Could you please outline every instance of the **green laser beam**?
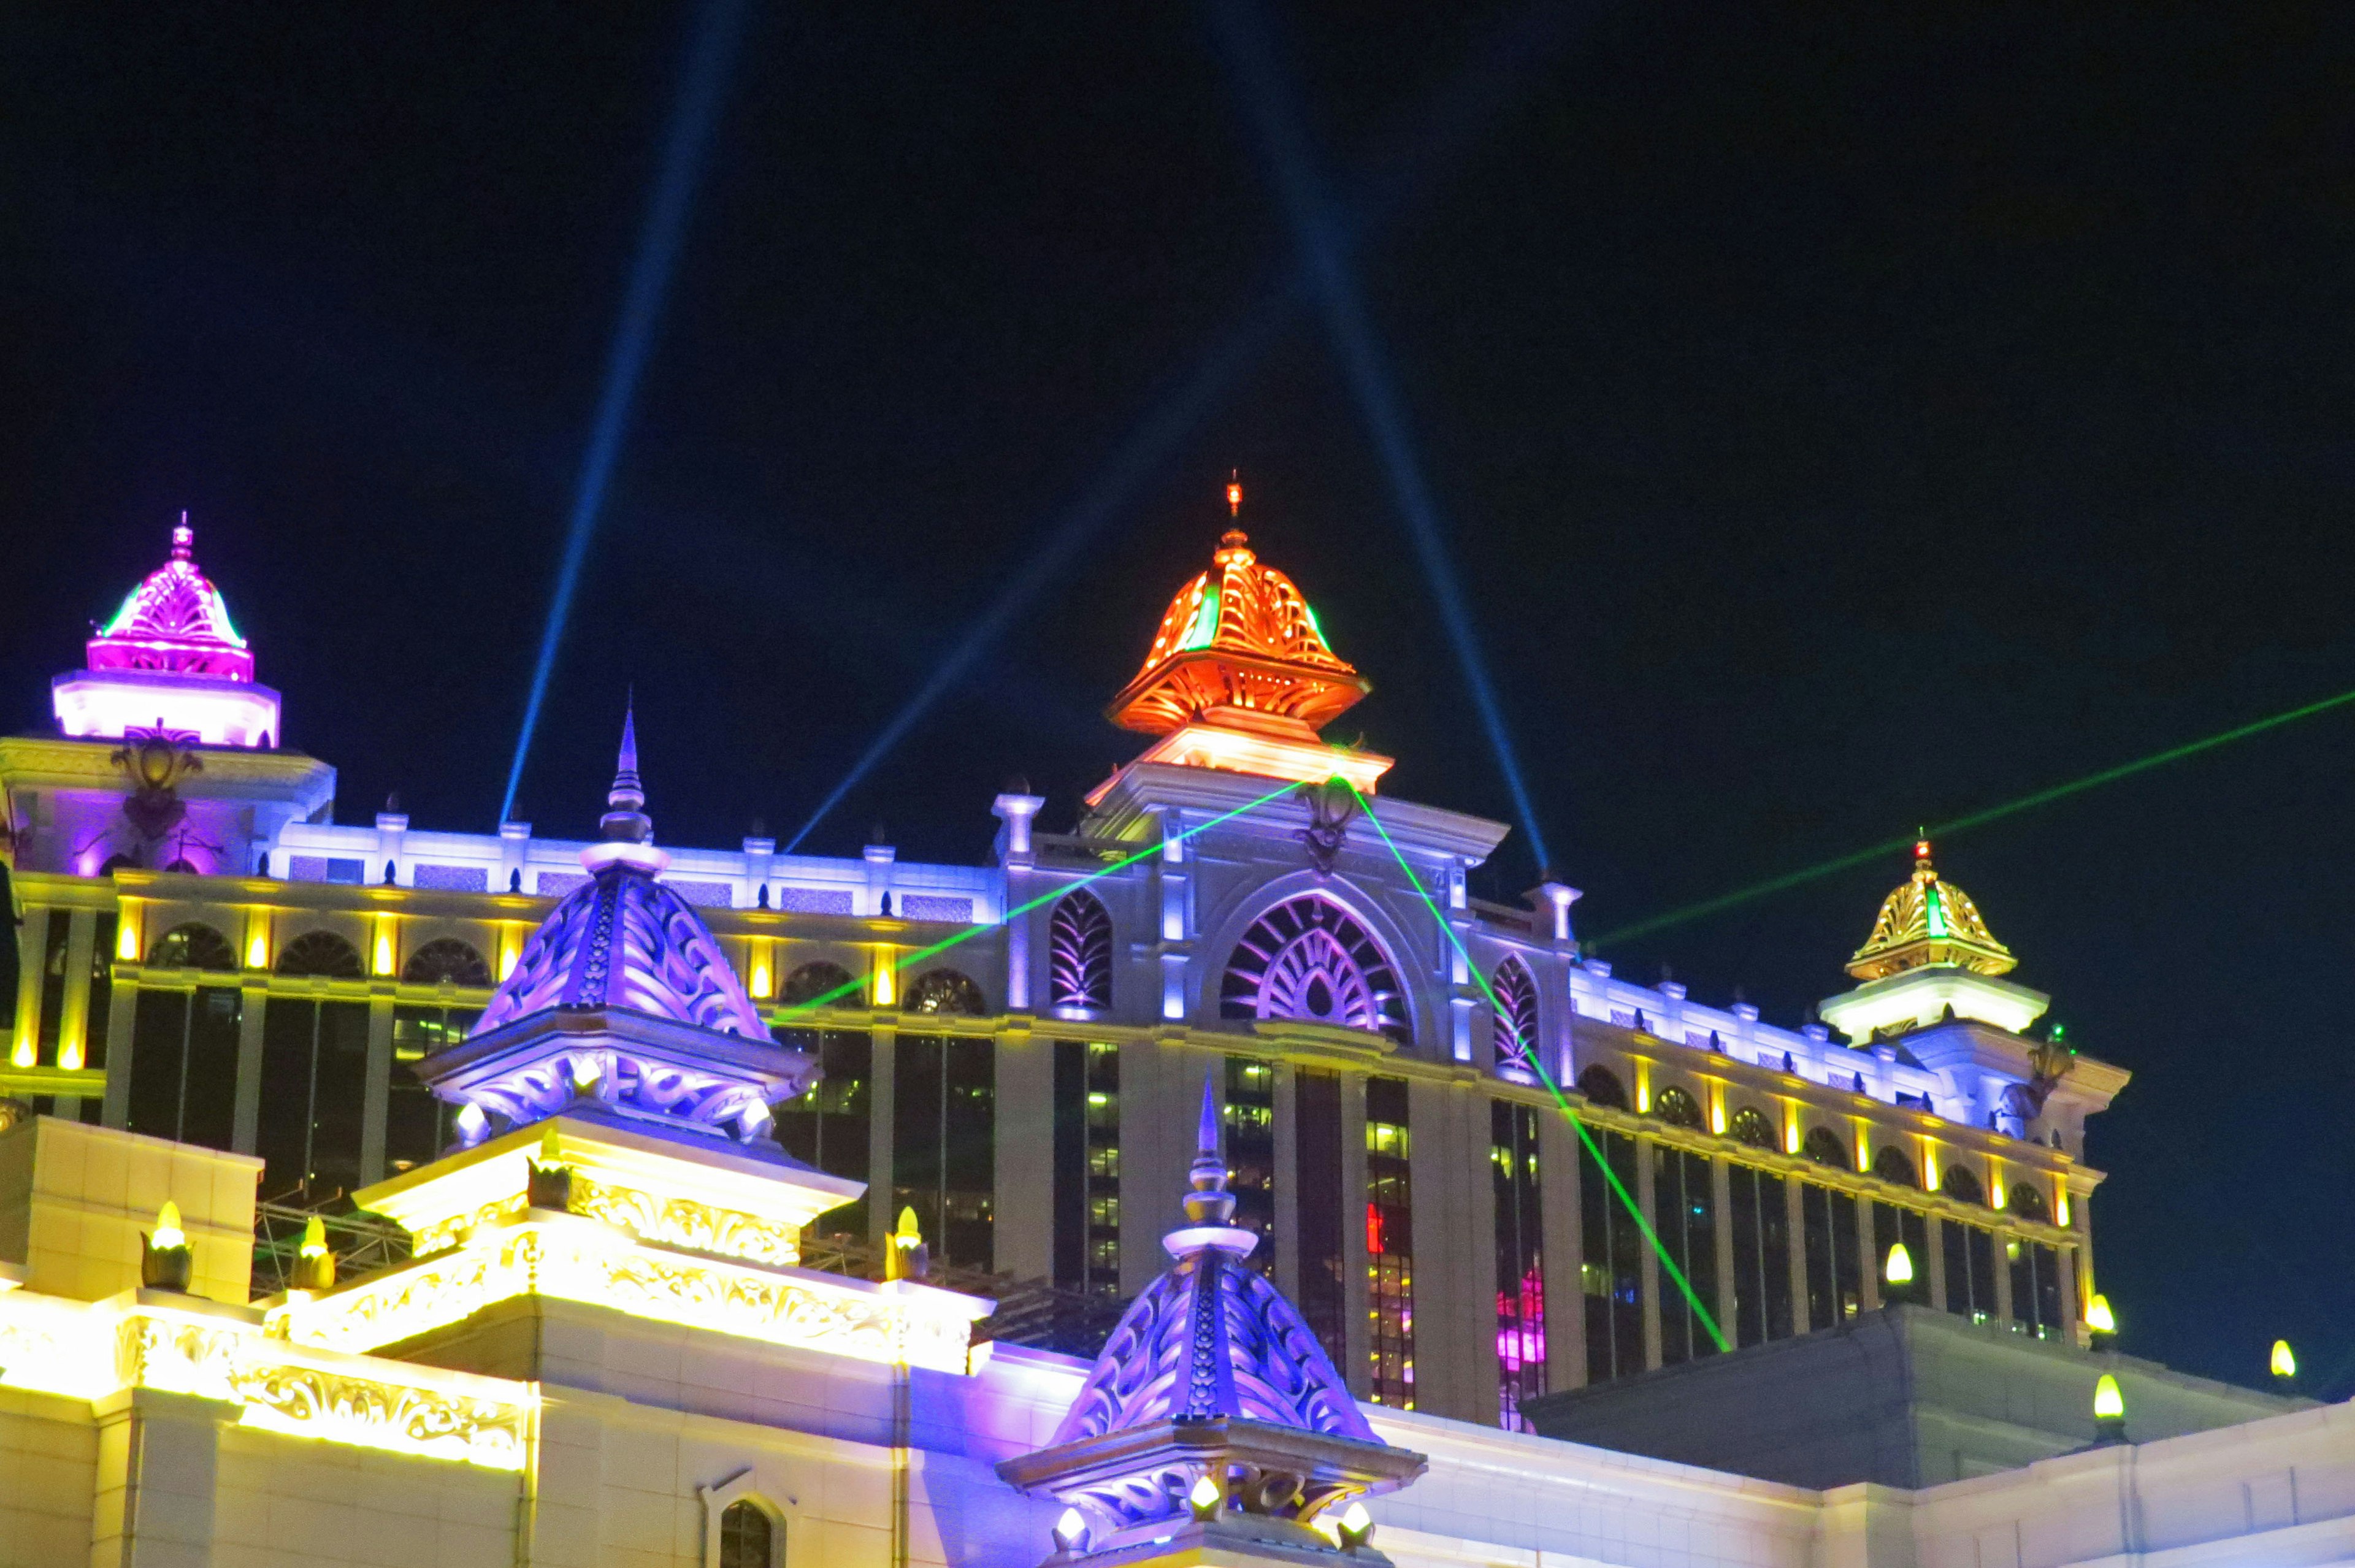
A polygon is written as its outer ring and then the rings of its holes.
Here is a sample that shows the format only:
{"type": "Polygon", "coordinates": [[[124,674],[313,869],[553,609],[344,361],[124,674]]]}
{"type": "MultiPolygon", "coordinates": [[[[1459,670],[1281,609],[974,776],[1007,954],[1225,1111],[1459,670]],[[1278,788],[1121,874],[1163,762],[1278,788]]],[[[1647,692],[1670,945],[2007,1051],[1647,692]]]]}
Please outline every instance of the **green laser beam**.
{"type": "MultiPolygon", "coordinates": [[[[1539,1078],[1603,1175],[1721,1353],[1733,1349],[1634,1198],[1604,1156],[1592,1135],[1538,1057],[1530,1058],[1539,1078]]],[[[1431,912],[1439,929],[1465,961],[1467,970],[1495,1008],[1504,1010],[1489,982],[1366,799],[1354,784],[1344,779],[1362,811],[1393,855],[1412,888],[1431,912]]]]}
{"type": "MultiPolygon", "coordinates": [[[[904,966],[929,958],[989,931],[1002,927],[1020,916],[1167,849],[1167,845],[1183,841],[1296,791],[1298,785],[1288,783],[1261,797],[1183,830],[1171,838],[1156,841],[1076,880],[1057,887],[1011,909],[994,923],[973,925],[937,943],[894,958],[888,967],[894,977],[893,995],[898,996],[897,976],[904,966]]],[[[820,1008],[864,987],[868,980],[857,976],[813,998],[778,1009],[778,1021],[820,1008]]]]}
{"type": "MultiPolygon", "coordinates": [[[[2066,782],[1925,828],[1925,836],[1934,838],[1970,829],[2332,709],[2355,702],[2353,689],[2066,782]]],[[[1916,840],[1908,835],[1626,925],[1587,943],[1589,952],[1693,921],[1883,858],[1911,846],[1916,840]]]]}

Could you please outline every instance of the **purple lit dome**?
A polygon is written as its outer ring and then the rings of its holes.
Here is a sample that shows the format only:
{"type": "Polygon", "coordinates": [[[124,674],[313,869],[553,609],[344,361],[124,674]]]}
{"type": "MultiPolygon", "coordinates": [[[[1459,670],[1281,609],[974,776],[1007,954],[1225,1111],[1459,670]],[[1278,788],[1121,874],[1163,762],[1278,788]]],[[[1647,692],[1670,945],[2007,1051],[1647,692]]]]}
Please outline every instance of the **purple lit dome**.
{"type": "Polygon", "coordinates": [[[88,643],[88,667],[92,670],[139,670],[251,682],[255,672],[252,654],[231,623],[222,595],[192,560],[192,533],[185,515],[174,530],[170,559],[133,590],[112,620],[88,643]]]}
{"type": "Polygon", "coordinates": [[[549,1008],[628,1010],[769,1044],[772,1038],[735,972],[695,907],[656,879],[669,858],[655,847],[636,766],[634,718],[625,720],[619,768],[602,824],[604,839],[581,852],[591,879],[567,893],[527,941],[514,968],[499,985],[471,1034],[475,1037],[549,1008]]]}
{"type": "Polygon", "coordinates": [[[1122,1317],[1052,1439],[1050,1447],[1161,1423],[1236,1418],[1369,1444],[1380,1444],[1329,1358],[1288,1299],[1246,1261],[1259,1241],[1255,1233],[1230,1224],[1235,1203],[1219,1152],[1218,1108],[1211,1084],[1206,1083],[1198,1147],[1184,1205],[1188,1223],[1164,1237],[1175,1264],[1137,1298],[1122,1317]]]}

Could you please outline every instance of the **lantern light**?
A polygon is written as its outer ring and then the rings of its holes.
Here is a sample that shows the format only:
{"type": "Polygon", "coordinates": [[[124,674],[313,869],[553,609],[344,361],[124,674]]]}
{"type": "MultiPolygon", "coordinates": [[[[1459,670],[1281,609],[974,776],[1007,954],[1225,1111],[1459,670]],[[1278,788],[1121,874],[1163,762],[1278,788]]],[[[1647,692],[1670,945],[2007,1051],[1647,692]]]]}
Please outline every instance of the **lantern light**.
{"type": "Polygon", "coordinates": [[[1060,1552],[1068,1553],[1084,1552],[1090,1543],[1091,1531],[1084,1517],[1076,1507],[1068,1507],[1052,1529],[1051,1535],[1060,1552]]]}
{"type": "Polygon", "coordinates": [[[2295,1378],[2296,1371],[2296,1358],[2286,1339],[2276,1339],[2273,1345],[2270,1357],[2270,1371],[2275,1378],[2285,1382],[2295,1378]]]}
{"type": "Polygon", "coordinates": [[[1225,1508],[1225,1491],[1208,1472],[1197,1480],[1188,1496],[1188,1507],[1196,1521],[1207,1522],[1216,1520],[1225,1508]]]}
{"type": "Polygon", "coordinates": [[[2093,1402],[2093,1412],[2098,1421],[2123,1421],[2126,1408],[2120,1385],[2113,1374],[2104,1373],[2097,1382],[2093,1402]]]}
{"type": "Polygon", "coordinates": [[[2097,1333],[2113,1334],[2116,1333],[2116,1322],[2113,1310],[2105,1295],[2096,1292],[2092,1297],[2086,1310],[2084,1319],[2088,1328],[2097,1333]]]}
{"type": "Polygon", "coordinates": [[[1353,1500],[1338,1521],[1337,1533],[1342,1551],[1354,1552],[1367,1544],[1372,1533],[1373,1521],[1362,1500],[1353,1500]]]}
{"type": "Polygon", "coordinates": [[[1897,1242],[1890,1247],[1884,1265],[1884,1279],[1890,1285],[1902,1286],[1911,1285],[1914,1279],[1914,1270],[1909,1251],[1902,1242],[1897,1242]]]}

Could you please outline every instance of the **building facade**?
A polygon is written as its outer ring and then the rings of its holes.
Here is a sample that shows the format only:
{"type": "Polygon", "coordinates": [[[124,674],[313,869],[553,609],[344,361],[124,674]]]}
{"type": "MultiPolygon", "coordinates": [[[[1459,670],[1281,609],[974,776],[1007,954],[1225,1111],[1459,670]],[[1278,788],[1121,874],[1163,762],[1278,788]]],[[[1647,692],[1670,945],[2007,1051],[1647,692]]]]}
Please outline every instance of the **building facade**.
{"type": "MultiPolygon", "coordinates": [[[[1519,1429],[1519,1401],[1843,1323],[1882,1306],[1892,1245],[1913,1263],[1905,1297],[2033,1337],[2079,1340],[2094,1266],[2083,1120],[2107,1104],[2126,1074],[2030,1035],[2046,998],[2003,977],[2012,960],[1923,848],[1850,965],[1859,983],[1798,1029],[1621,977],[1578,949],[1572,888],[1549,881],[1516,909],[1472,899],[1465,878],[1506,837],[1502,824],[1380,794],[1388,759],[1317,739],[1369,683],[1327,645],[1305,597],[1232,532],[1171,603],[1111,718],[1153,740],[1091,795],[1074,834],[1039,831],[1039,796],[999,795],[994,855],[975,867],[777,854],[773,841],[668,849],[659,881],[704,924],[763,1025],[823,1074],[770,1112],[787,1152],[860,1192],[810,1222],[875,1244],[911,1209],[938,1264],[1121,1300],[1155,1280],[1194,1148],[1192,1107],[1208,1075],[1221,1120],[1237,1223],[1357,1396],[1386,1407],[1519,1429]]],[[[50,1115],[258,1159],[261,1197],[325,1206],[425,1168],[465,1141],[464,1106],[430,1089],[434,1061],[468,1040],[552,911],[586,883],[582,848],[512,822],[487,835],[336,821],[333,767],[276,745],[281,713],[181,527],[171,553],[53,688],[58,733],[0,739],[19,966],[1,1090],[50,1115]]]]}

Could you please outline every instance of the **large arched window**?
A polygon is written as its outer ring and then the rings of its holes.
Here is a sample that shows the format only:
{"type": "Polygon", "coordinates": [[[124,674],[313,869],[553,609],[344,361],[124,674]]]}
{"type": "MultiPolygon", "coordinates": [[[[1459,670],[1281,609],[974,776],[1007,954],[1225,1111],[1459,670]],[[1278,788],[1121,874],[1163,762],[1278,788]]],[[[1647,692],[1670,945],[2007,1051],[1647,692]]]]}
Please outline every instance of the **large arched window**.
{"type": "Polygon", "coordinates": [[[1756,1148],[1774,1150],[1781,1147],[1773,1125],[1765,1115],[1753,1107],[1745,1107],[1734,1112],[1730,1124],[1730,1134],[1736,1141],[1756,1148]]]}
{"type": "Polygon", "coordinates": [[[1494,981],[1496,1006],[1493,1025],[1495,1059],[1498,1067],[1530,1071],[1535,1065],[1538,1044],[1538,988],[1529,970],[1518,957],[1508,958],[1498,966],[1494,981]]]}
{"type": "Polygon", "coordinates": [[[1872,1163],[1872,1174],[1880,1179],[1896,1185],[1919,1189],[1920,1180],[1915,1165],[1908,1156],[1892,1145],[1877,1151],[1872,1163]]]}
{"type": "Polygon", "coordinates": [[[1703,1126],[1703,1118],[1699,1104],[1690,1093],[1679,1086],[1670,1085],[1659,1091],[1653,1101],[1653,1115],[1660,1120],[1680,1127],[1698,1129],[1703,1126]]]}
{"type": "Polygon", "coordinates": [[[820,960],[804,964],[786,976],[780,997],[787,1005],[798,1006],[812,1004],[821,997],[826,998],[826,1005],[856,1006],[860,999],[852,986],[853,976],[841,965],[820,960]]]}
{"type": "Polygon", "coordinates": [[[164,968],[192,968],[207,970],[234,971],[238,966],[235,952],[227,939],[217,930],[202,923],[188,923],[174,927],[155,943],[146,960],[150,965],[164,968]]]}
{"type": "Polygon", "coordinates": [[[1802,1147],[1802,1155],[1817,1163],[1845,1170],[1854,1170],[1854,1166],[1847,1148],[1838,1136],[1828,1128],[1817,1127],[1807,1132],[1802,1147]]]}
{"type": "Polygon", "coordinates": [[[2013,1184],[2009,1189],[2009,1207],[2013,1213],[2021,1219],[2050,1223],[2051,1211],[2044,1194],[2035,1186],[2024,1182],[2013,1184]]]}
{"type": "Polygon", "coordinates": [[[365,974],[359,953],[347,940],[332,932],[321,930],[306,933],[292,941],[281,951],[275,966],[278,974],[292,976],[321,976],[355,979],[363,978],[365,974]]]}
{"type": "Polygon", "coordinates": [[[1220,1014],[1228,1019],[1288,1019],[1340,1026],[1384,1034],[1404,1045],[1412,1037],[1401,985],[1392,966],[1365,928],[1330,900],[1309,893],[1268,910],[1238,942],[1221,980],[1220,1014]]]}
{"type": "Polygon", "coordinates": [[[1985,1202],[1984,1191],[1978,1179],[1967,1168],[1949,1167],[1941,1174],[1940,1194],[1958,1202],[1983,1206],[1985,1202]]]}
{"type": "Polygon", "coordinates": [[[1623,1110],[1628,1107],[1627,1094],[1619,1078],[1607,1068],[1598,1065],[1587,1067],[1575,1081],[1578,1091],[1593,1104],[1623,1110]]]}
{"type": "Polygon", "coordinates": [[[972,979],[953,969],[932,969],[919,976],[906,990],[903,1009],[916,1013],[981,1015],[986,1012],[986,1002],[979,987],[972,979]]]}
{"type": "Polygon", "coordinates": [[[1101,901],[1084,889],[1072,891],[1056,903],[1050,925],[1049,1003],[1059,1013],[1106,1011],[1110,1007],[1113,956],[1112,922],[1101,901]]]}
{"type": "Polygon", "coordinates": [[[482,955],[467,942],[453,938],[442,938],[426,943],[413,952],[403,965],[401,979],[407,985],[439,985],[445,982],[461,987],[488,987],[493,983],[488,965],[482,955]]]}
{"type": "Polygon", "coordinates": [[[778,1529],[767,1512],[752,1501],[741,1499],[730,1503],[720,1514],[718,1561],[720,1568],[775,1568],[778,1529]]]}

